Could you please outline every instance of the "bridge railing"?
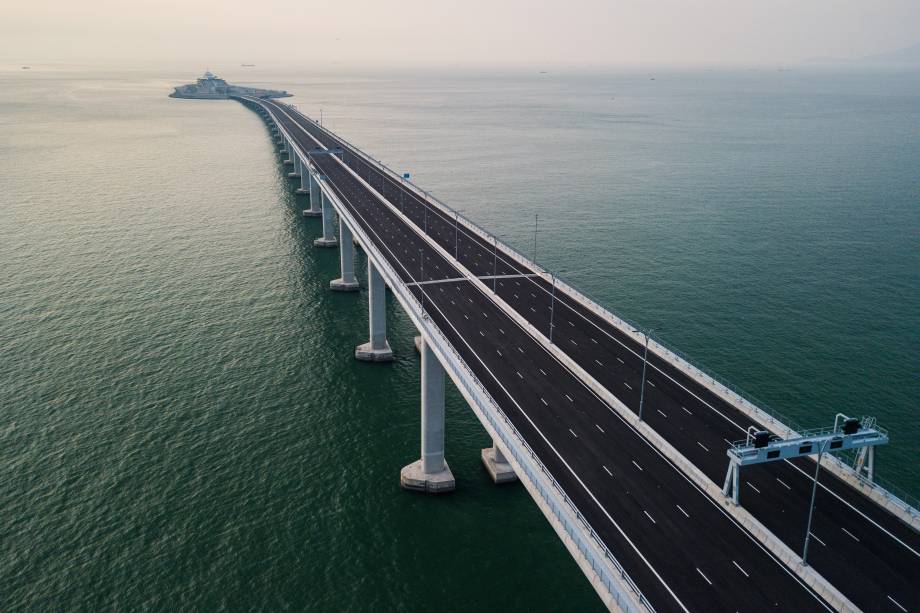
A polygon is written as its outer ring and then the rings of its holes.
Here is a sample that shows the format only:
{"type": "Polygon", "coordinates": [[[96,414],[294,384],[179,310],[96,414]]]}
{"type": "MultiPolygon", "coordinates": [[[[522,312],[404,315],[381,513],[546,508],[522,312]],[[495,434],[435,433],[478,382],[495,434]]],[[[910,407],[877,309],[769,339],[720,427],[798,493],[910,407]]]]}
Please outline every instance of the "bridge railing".
{"type": "MultiPolygon", "coordinates": [[[[665,343],[661,338],[653,338],[649,343],[650,350],[671,362],[681,364],[697,372],[693,374],[709,380],[709,385],[736,399],[755,418],[782,431],[785,436],[794,436],[803,430],[802,426],[787,415],[710,369],[702,362],[665,343]]],[[[428,204],[438,208],[444,213],[454,218],[468,230],[477,234],[486,244],[493,243],[502,256],[510,258],[540,274],[546,278],[550,273],[512,246],[500,240],[492,233],[446,204],[430,192],[425,190],[339,135],[333,133],[315,121],[295,109],[295,111],[331,138],[339,140],[383,173],[405,186],[428,204]]],[[[920,498],[882,477],[875,476],[874,481],[870,481],[842,459],[832,455],[829,461],[836,465],[837,470],[856,480],[860,486],[874,490],[879,496],[903,510],[909,516],[915,517],[920,506],[920,498]]],[[[556,277],[556,286],[603,319],[614,320],[622,330],[634,333],[635,340],[641,343],[644,327],[602,306],[600,301],[566,283],[563,279],[556,277]]]]}

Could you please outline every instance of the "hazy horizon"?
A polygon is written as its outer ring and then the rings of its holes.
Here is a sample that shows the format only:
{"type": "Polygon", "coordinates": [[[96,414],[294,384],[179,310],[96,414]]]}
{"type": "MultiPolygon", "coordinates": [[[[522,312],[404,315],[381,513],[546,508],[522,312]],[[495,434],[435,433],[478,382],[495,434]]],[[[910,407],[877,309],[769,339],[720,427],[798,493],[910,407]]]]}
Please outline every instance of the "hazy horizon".
{"type": "Polygon", "coordinates": [[[306,64],[330,68],[337,66],[542,66],[677,65],[700,64],[792,64],[816,58],[855,58],[892,51],[920,43],[920,2],[893,0],[844,6],[833,0],[800,3],[787,0],[739,2],[704,0],[690,5],[678,0],[666,0],[651,6],[637,2],[612,3],[599,0],[538,4],[513,0],[496,5],[482,1],[428,3],[412,0],[394,4],[359,1],[337,3],[285,0],[264,4],[208,0],[192,3],[142,0],[127,7],[114,0],[94,0],[64,5],[45,0],[0,8],[0,61],[30,63],[84,63],[177,62],[205,65],[270,62],[306,64]]]}

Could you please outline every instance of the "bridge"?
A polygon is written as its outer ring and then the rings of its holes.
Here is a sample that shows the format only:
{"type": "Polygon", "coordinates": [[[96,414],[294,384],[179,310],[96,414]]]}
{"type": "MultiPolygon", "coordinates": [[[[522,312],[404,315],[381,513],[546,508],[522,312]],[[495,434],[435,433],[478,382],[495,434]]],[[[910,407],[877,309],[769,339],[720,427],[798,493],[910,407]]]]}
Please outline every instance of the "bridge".
{"type": "MultiPolygon", "coordinates": [[[[368,260],[369,329],[367,342],[355,348],[355,358],[377,362],[394,359],[384,327],[387,287],[419,331],[417,345],[421,355],[421,437],[419,458],[409,458],[399,478],[403,488],[435,493],[453,490],[455,481],[445,456],[444,386],[449,376],[494,441],[483,453],[483,461],[495,481],[520,480],[608,608],[625,611],[809,610],[920,611],[920,516],[914,507],[872,481],[872,462],[860,471],[833,454],[815,458],[802,446],[773,462],[736,467],[733,494],[722,489],[731,457],[745,457],[737,442],[753,430],[780,441],[808,438],[587,297],[380,162],[289,105],[252,96],[235,98],[263,117],[310,206],[302,214],[322,218],[322,233],[315,246],[340,249],[340,278],[330,281],[330,290],[356,291],[355,246],[360,246],[368,260]]],[[[842,436],[836,429],[824,438],[842,436]]]]}

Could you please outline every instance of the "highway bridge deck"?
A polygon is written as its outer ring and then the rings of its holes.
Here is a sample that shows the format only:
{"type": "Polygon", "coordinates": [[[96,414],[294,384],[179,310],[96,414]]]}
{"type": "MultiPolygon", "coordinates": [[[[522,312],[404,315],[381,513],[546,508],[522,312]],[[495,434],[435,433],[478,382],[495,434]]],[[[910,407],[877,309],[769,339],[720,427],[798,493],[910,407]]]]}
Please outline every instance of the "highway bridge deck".
{"type": "MultiPolygon", "coordinates": [[[[586,377],[601,385],[633,412],[638,411],[643,357],[641,341],[584,305],[582,301],[510,255],[502,245],[489,242],[289,105],[259,100],[306,152],[319,146],[343,148],[342,162],[329,155],[310,157],[340,201],[351,212],[406,284],[425,282],[412,288],[429,314],[573,500],[657,610],[827,610],[827,603],[732,518],[721,501],[708,496],[589,386],[586,377]],[[552,343],[579,367],[576,373],[547,348],[547,339],[526,328],[507,313],[507,305],[546,337],[553,317],[552,343]],[[392,206],[386,206],[368,186],[384,196],[392,206]],[[469,279],[467,271],[483,279],[482,284],[469,279]]],[[[830,472],[821,477],[808,562],[848,598],[863,610],[920,610],[920,540],[915,530],[830,472]]],[[[650,354],[643,419],[712,481],[721,484],[727,464],[726,447],[757,422],[652,350],[650,354]]],[[[795,552],[802,549],[814,461],[798,460],[743,469],[742,505],[795,552]]]]}

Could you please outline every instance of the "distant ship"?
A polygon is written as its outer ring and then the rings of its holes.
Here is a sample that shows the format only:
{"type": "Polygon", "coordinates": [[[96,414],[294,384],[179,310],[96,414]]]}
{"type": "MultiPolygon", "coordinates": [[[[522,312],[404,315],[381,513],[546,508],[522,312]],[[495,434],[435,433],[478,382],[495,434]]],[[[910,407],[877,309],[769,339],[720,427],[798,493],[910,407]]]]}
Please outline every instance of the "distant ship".
{"type": "Polygon", "coordinates": [[[269,90],[228,84],[225,80],[218,77],[208,70],[196,83],[178,86],[170,96],[176,98],[199,99],[226,99],[232,96],[251,96],[263,98],[279,98],[292,96],[288,92],[281,90],[269,90]]]}
{"type": "Polygon", "coordinates": [[[243,63],[240,65],[243,67],[255,67],[255,64],[243,63]]]}
{"type": "Polygon", "coordinates": [[[24,70],[30,70],[31,68],[31,66],[22,66],[21,69],[24,70]]]}

